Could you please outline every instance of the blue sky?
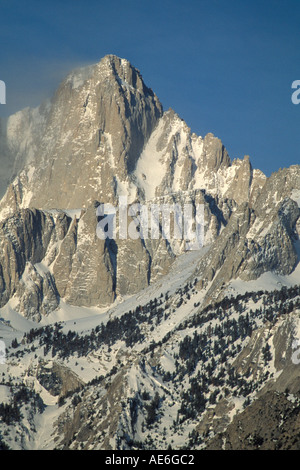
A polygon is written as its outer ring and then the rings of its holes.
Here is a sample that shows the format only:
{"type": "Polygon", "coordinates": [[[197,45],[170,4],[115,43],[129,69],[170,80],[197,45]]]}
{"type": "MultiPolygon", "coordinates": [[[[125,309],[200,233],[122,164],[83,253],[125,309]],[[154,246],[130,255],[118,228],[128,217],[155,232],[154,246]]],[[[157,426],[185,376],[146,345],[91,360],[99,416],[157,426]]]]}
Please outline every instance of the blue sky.
{"type": "Polygon", "coordinates": [[[0,116],[6,116],[26,106],[36,106],[45,98],[50,97],[66,74],[73,68],[97,62],[106,54],[111,53],[127,59],[141,71],[146,85],[152,88],[166,109],[172,107],[199,136],[211,132],[221,139],[232,159],[250,155],[253,166],[262,169],[267,175],[280,168],[300,163],[300,105],[294,105],[291,100],[293,80],[300,80],[300,0],[153,0],[149,1],[141,0],[0,0],[0,79],[5,81],[7,89],[7,105],[0,105],[0,116]]]}

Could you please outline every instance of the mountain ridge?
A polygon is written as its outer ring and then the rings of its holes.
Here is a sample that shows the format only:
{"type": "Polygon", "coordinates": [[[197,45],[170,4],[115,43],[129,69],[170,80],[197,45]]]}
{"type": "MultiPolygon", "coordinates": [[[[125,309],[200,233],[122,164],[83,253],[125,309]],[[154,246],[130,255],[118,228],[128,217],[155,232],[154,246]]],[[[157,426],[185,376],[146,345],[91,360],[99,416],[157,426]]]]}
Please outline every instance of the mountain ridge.
{"type": "MultiPolygon", "coordinates": [[[[289,422],[298,434],[294,418],[299,406],[299,366],[294,362],[293,345],[299,334],[299,307],[300,165],[282,169],[268,177],[252,167],[249,156],[232,161],[221,140],[210,133],[203,137],[196,135],[173,109],[165,111],[157,96],[144,82],[141,73],[126,60],[108,54],[97,64],[71,72],[58,88],[52,99],[35,109],[26,109],[9,118],[0,135],[0,158],[7,163],[13,156],[14,164],[3,172],[3,184],[12,178],[0,202],[0,334],[7,346],[6,362],[0,365],[3,376],[0,386],[0,443],[19,449],[163,449],[169,446],[176,449],[231,448],[273,448],[272,438],[276,439],[276,448],[298,447],[296,436],[287,436],[289,422]],[[97,235],[97,206],[107,203],[117,208],[121,196],[127,197],[128,206],[139,203],[149,208],[153,204],[204,207],[204,244],[199,250],[191,251],[186,239],[164,238],[161,225],[158,238],[127,237],[101,240],[97,235]],[[258,417],[269,398],[272,403],[272,419],[265,421],[271,432],[258,424],[258,417]],[[274,428],[284,418],[284,437],[274,428]],[[241,433],[235,422],[240,419],[244,426],[241,433]]],[[[127,213],[127,225],[135,220],[133,214],[127,213]]]]}

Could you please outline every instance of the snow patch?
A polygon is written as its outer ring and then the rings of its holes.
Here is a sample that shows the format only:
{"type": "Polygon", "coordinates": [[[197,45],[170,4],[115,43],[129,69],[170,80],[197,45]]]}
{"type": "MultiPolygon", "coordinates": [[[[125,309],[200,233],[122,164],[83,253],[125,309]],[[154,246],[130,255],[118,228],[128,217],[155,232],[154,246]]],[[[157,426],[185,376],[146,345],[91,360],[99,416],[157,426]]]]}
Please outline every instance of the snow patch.
{"type": "Polygon", "coordinates": [[[300,189],[294,189],[291,194],[291,196],[290,196],[292,200],[293,200],[297,203],[299,208],[300,208],[300,189]]]}

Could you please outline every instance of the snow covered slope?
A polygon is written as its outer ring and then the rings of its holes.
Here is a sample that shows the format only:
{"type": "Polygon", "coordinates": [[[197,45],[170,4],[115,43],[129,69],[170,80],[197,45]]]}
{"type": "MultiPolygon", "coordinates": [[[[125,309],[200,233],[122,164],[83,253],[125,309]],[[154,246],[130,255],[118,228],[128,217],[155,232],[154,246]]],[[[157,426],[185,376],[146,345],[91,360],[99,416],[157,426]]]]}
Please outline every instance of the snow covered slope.
{"type": "MultiPolygon", "coordinates": [[[[287,430],[298,433],[297,422],[293,417],[299,413],[300,275],[300,165],[278,171],[267,178],[261,171],[252,168],[249,157],[231,160],[221,140],[210,133],[203,137],[195,135],[172,109],[165,111],[154,92],[146,86],[139,71],[126,60],[110,55],[93,66],[70,73],[49,102],[33,110],[26,109],[10,117],[7,124],[0,129],[0,159],[13,155],[14,167],[9,170],[14,177],[0,204],[0,448],[25,449],[180,449],[239,448],[242,436],[244,448],[299,448],[299,442],[287,430]],[[159,204],[204,206],[204,246],[191,252],[186,239],[165,238],[161,220],[158,238],[142,236],[101,240],[97,235],[97,209],[102,202],[118,207],[119,196],[126,196],[128,203],[159,204]],[[261,424],[259,417],[271,402],[270,419],[261,424]],[[284,437],[277,431],[285,428],[284,437]]],[[[133,223],[133,215],[128,212],[127,224],[133,223]]]]}

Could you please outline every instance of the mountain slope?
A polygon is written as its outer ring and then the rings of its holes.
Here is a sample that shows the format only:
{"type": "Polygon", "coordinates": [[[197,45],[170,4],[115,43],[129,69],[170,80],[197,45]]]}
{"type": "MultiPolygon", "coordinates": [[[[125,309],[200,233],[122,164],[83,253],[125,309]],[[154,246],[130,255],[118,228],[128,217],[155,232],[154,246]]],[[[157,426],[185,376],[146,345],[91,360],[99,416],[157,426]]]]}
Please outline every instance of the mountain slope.
{"type": "MultiPolygon", "coordinates": [[[[277,171],[268,178],[259,170],[253,169],[249,157],[231,160],[221,140],[213,135],[196,136],[172,109],[165,111],[155,93],[145,85],[141,73],[126,60],[109,54],[93,66],[71,72],[50,100],[34,110],[26,109],[10,117],[0,130],[0,157],[5,163],[1,185],[10,183],[0,203],[0,385],[0,448],[29,449],[184,449],[297,448],[300,381],[298,367],[300,292],[300,165],[277,171]],[[203,245],[192,251],[188,238],[174,236],[175,225],[168,236],[161,217],[156,236],[143,237],[139,203],[150,212],[156,205],[170,209],[191,207],[194,218],[198,206],[204,207],[203,245]],[[118,209],[116,223],[121,220],[120,196],[128,198],[126,209],[139,207],[137,213],[126,210],[126,228],[140,225],[134,236],[121,237],[119,226],[115,238],[99,239],[97,228],[102,219],[97,209],[104,203],[118,209]]],[[[176,210],[170,221],[180,219],[176,210]]]]}

